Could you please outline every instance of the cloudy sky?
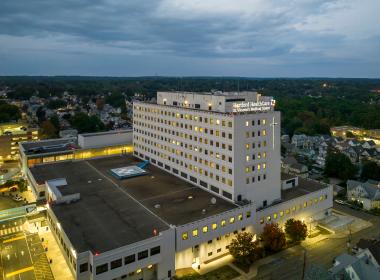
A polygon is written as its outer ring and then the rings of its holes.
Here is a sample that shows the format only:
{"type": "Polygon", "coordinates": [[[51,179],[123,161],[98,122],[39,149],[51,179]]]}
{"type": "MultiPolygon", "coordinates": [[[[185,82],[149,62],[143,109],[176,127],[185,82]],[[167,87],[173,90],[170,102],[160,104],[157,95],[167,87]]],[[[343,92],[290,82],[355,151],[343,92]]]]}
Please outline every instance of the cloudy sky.
{"type": "Polygon", "coordinates": [[[91,75],[124,76],[159,75],[182,76],[238,76],[261,77],[380,77],[380,0],[150,0],[0,0],[0,75],[91,75]]]}

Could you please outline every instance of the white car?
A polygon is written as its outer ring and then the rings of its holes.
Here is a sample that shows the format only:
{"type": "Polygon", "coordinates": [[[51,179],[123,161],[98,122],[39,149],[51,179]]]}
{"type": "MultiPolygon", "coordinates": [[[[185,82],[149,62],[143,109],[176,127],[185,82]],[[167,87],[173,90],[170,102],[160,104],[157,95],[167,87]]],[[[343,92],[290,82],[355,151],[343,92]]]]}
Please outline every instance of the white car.
{"type": "Polygon", "coordinates": [[[337,200],[334,200],[337,204],[346,205],[347,203],[341,200],[335,199],[337,200]]]}

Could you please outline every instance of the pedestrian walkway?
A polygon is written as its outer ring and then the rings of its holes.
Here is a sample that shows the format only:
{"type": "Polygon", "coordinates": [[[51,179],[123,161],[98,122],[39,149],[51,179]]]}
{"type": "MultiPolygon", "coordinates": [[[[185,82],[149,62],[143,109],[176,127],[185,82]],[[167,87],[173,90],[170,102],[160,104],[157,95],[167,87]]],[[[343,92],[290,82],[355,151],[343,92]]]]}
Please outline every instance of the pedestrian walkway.
{"type": "Polygon", "coordinates": [[[40,237],[44,239],[43,243],[44,247],[46,247],[49,249],[46,253],[47,259],[53,261],[50,263],[50,267],[53,273],[55,280],[74,280],[74,278],[62,253],[53,235],[50,230],[46,231],[47,230],[42,230],[39,234],[40,237]]]}

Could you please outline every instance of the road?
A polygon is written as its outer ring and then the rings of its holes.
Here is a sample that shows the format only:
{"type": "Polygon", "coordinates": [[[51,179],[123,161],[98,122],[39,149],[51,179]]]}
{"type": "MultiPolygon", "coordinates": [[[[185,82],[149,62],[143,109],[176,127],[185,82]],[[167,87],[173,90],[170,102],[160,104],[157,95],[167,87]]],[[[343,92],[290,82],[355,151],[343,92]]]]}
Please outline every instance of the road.
{"type": "MultiPolygon", "coordinates": [[[[292,248],[275,255],[274,259],[271,263],[259,267],[257,276],[252,279],[256,280],[283,279],[283,280],[290,279],[302,279],[303,266],[305,265],[306,270],[312,265],[322,267],[325,269],[329,269],[332,265],[334,258],[344,252],[347,252],[347,245],[348,237],[342,238],[329,238],[307,247],[300,246],[296,246],[292,248]],[[304,264],[304,258],[306,261],[304,264]]],[[[362,219],[370,222],[374,225],[351,235],[352,240],[351,244],[354,245],[362,238],[380,238],[380,217],[368,214],[364,212],[352,209],[347,206],[340,205],[334,203],[334,209],[362,219]]]]}

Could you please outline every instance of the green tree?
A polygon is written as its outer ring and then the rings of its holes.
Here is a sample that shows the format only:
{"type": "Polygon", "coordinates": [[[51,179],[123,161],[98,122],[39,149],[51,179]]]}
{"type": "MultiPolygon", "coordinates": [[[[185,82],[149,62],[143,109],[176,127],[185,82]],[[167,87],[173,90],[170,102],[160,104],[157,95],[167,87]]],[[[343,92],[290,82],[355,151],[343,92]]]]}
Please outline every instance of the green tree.
{"type": "Polygon", "coordinates": [[[353,165],[349,158],[345,155],[335,150],[329,149],[326,156],[325,165],[324,171],[325,175],[332,177],[336,177],[341,179],[345,181],[349,179],[354,177],[356,175],[357,169],[355,165],[353,165]]]}
{"type": "Polygon", "coordinates": [[[71,125],[81,133],[96,132],[101,131],[105,129],[105,126],[103,122],[96,116],[88,116],[86,113],[80,112],[76,114],[70,119],[70,121],[71,125]]]}
{"type": "Polygon", "coordinates": [[[362,166],[361,177],[363,179],[367,179],[380,180],[380,167],[376,162],[370,161],[364,161],[362,166]]]}
{"type": "Polygon", "coordinates": [[[292,242],[299,242],[306,239],[307,233],[307,225],[303,222],[299,220],[295,220],[292,218],[286,221],[285,226],[285,232],[289,239],[290,238],[292,242]]]}
{"type": "Polygon", "coordinates": [[[41,138],[45,139],[52,138],[56,138],[57,136],[57,132],[58,132],[56,128],[52,123],[50,120],[47,120],[43,121],[40,127],[41,127],[41,138]]]}
{"type": "Polygon", "coordinates": [[[17,120],[21,118],[21,114],[19,109],[17,106],[6,103],[2,101],[0,101],[0,123],[3,122],[17,121],[17,120]]]}
{"type": "Polygon", "coordinates": [[[285,234],[282,229],[281,229],[277,223],[270,223],[265,225],[262,233],[261,236],[260,236],[264,246],[264,249],[269,250],[273,252],[277,252],[284,248],[286,244],[286,239],[285,234]]]}
{"type": "Polygon", "coordinates": [[[248,232],[239,232],[231,242],[229,246],[229,252],[234,258],[237,263],[244,265],[249,265],[255,260],[262,256],[262,251],[257,241],[253,241],[253,234],[248,232]]]}

